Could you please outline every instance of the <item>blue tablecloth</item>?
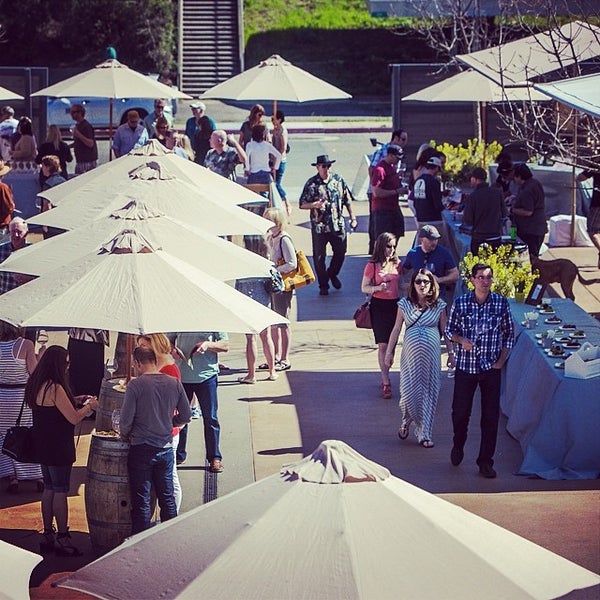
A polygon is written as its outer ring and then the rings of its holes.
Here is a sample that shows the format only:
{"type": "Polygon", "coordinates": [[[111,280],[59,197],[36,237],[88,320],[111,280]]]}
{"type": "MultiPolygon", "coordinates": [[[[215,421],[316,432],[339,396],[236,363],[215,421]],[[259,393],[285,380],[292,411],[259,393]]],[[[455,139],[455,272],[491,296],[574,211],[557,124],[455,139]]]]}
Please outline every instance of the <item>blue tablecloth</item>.
{"type": "MultiPolygon", "coordinates": [[[[533,307],[511,301],[511,308],[515,322],[517,339],[507,362],[501,405],[503,413],[508,417],[507,430],[520,444],[525,458],[517,474],[526,475],[536,475],[545,479],[597,479],[600,475],[600,377],[584,380],[564,377],[564,370],[555,368],[560,359],[549,357],[538,343],[537,335],[548,329],[554,329],[559,326],[544,323],[545,317],[540,315],[537,328],[529,330],[523,327],[524,313],[532,311],[533,307]]],[[[552,306],[562,322],[574,324],[586,333],[586,339],[596,345],[600,345],[600,324],[569,299],[552,299],[552,306]]]]}

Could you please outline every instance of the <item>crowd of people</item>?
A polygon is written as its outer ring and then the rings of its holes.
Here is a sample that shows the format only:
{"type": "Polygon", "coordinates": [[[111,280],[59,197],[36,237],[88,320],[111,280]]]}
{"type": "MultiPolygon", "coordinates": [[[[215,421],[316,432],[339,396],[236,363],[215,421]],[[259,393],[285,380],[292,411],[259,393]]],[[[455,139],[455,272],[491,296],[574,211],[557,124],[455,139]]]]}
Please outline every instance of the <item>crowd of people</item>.
{"type": "MultiPolygon", "coordinates": [[[[455,371],[452,413],[454,435],[450,461],[455,467],[462,463],[475,390],[481,390],[481,442],[477,463],[482,477],[496,477],[493,466],[499,414],[500,374],[515,339],[507,299],[491,291],[494,270],[484,262],[476,263],[469,276],[473,291],[454,297],[459,270],[447,246],[449,240],[442,214],[446,201],[440,177],[447,157],[427,144],[420,148],[413,169],[406,169],[407,132],[400,129],[374,153],[369,169],[369,258],[364,267],[360,288],[369,298],[382,399],[394,398],[390,373],[397,363],[400,373],[398,437],[406,441],[412,427],[419,446],[433,449],[433,425],[441,383],[441,342],[446,346],[449,368],[455,371]],[[399,202],[406,194],[418,229],[414,246],[401,259],[397,245],[408,229],[399,202]],[[396,348],[402,335],[402,348],[395,362],[396,348]]],[[[161,522],[174,518],[181,508],[182,491],[176,468],[187,461],[188,426],[195,406],[202,421],[207,471],[217,474],[224,472],[218,405],[219,356],[231,348],[227,332],[162,332],[138,337],[133,354],[134,379],[128,383],[120,416],[120,437],[130,444],[127,466],[132,496],[132,534],[151,527],[151,487],[158,498],[161,522]]],[[[69,538],[67,496],[75,454],[73,427],[98,409],[109,337],[105,330],[70,328],[67,349],[53,345],[36,356],[34,338],[0,320],[0,434],[13,425],[20,410],[23,424],[32,426],[39,464],[22,464],[0,454],[0,477],[8,477],[8,492],[17,493],[22,482],[33,481],[41,494],[43,532],[39,550],[72,557],[80,554],[69,538]]],[[[241,126],[238,138],[219,129],[202,102],[193,102],[184,133],[176,133],[164,99],[155,100],[154,112],[142,119],[136,110],[128,111],[126,122],[117,129],[110,147],[117,158],[153,139],[186,159],[201,164],[218,175],[236,180],[242,169],[248,183],[275,185],[283,208],[271,206],[263,213],[273,224],[258,249],[282,276],[298,268],[295,244],[287,228],[292,207],[282,182],[290,148],[284,113],[279,110],[272,116],[272,129],[266,128],[264,108],[257,103],[241,126]]],[[[537,257],[546,232],[543,189],[526,166],[504,157],[499,163],[497,182],[489,186],[485,169],[474,168],[470,179],[473,191],[464,202],[464,223],[471,228],[473,254],[484,244],[497,249],[509,217],[532,257],[537,257]]],[[[320,297],[342,288],[341,272],[347,251],[346,210],[351,230],[357,227],[352,194],[343,177],[331,171],[335,160],[321,153],[312,164],[317,173],[307,180],[298,199],[298,208],[309,211],[313,262],[320,297]]],[[[72,146],[63,142],[58,127],[50,125],[46,141],[38,147],[28,118],[17,119],[5,106],[0,131],[4,161],[0,163],[0,180],[14,161],[30,161],[41,165],[40,184],[44,190],[63,183],[69,176],[67,169],[75,156],[75,175],[96,168],[98,155],[94,129],[85,119],[85,107],[76,104],[70,109],[74,124],[72,146]],[[15,126],[6,147],[8,122],[15,126]]],[[[276,381],[280,372],[291,369],[291,327],[283,323],[246,336],[246,373],[236,380],[241,384],[256,384],[258,371],[267,371],[266,381],[276,381]],[[259,339],[265,362],[258,358],[259,339]]],[[[11,239],[0,246],[0,262],[26,245],[27,223],[12,215],[14,204],[9,188],[0,181],[2,227],[11,239]]],[[[266,276],[237,280],[236,289],[289,319],[294,292],[269,292],[266,276]]],[[[0,294],[26,282],[16,274],[0,272],[0,294]]],[[[593,235],[600,236],[598,211],[591,219],[593,235]]],[[[42,211],[53,208],[45,199],[39,204],[42,211]]],[[[60,233],[46,230],[44,238],[60,233]]]]}

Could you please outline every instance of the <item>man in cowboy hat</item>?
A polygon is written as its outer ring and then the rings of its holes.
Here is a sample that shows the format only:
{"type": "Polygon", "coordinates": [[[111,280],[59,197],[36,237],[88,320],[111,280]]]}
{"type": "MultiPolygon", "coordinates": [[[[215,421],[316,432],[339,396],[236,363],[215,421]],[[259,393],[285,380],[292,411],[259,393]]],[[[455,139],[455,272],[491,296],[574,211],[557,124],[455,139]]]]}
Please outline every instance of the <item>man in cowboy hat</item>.
{"type": "Polygon", "coordinates": [[[2,177],[12,169],[5,164],[3,160],[0,160],[0,237],[8,233],[8,226],[12,218],[12,214],[15,208],[13,196],[11,188],[9,186],[2,182],[2,177]]]}
{"type": "Polygon", "coordinates": [[[317,174],[309,179],[305,185],[299,201],[299,207],[306,210],[310,210],[312,241],[313,261],[319,285],[320,295],[328,295],[329,280],[335,289],[340,289],[342,285],[338,275],[343,264],[347,248],[347,241],[345,223],[343,216],[343,210],[345,206],[350,217],[350,225],[353,230],[357,225],[352,206],[353,197],[347,185],[339,175],[331,173],[330,168],[335,161],[329,159],[328,154],[317,156],[316,162],[311,164],[317,168],[317,174]],[[331,245],[333,256],[327,269],[326,265],[327,244],[331,245]]]}

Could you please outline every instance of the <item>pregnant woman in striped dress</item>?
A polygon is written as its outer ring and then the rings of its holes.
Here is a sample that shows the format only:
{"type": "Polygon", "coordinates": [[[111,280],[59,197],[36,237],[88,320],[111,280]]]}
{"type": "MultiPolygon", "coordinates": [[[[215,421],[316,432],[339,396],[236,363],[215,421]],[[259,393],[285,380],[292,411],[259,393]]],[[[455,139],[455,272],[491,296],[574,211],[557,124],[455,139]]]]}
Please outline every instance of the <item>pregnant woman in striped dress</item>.
{"type": "MultiPolygon", "coordinates": [[[[439,298],[439,286],[433,274],[427,269],[414,270],[411,278],[407,296],[399,300],[396,321],[390,337],[385,359],[389,367],[393,364],[395,347],[403,324],[406,324],[400,360],[401,383],[400,388],[400,406],[402,413],[402,421],[398,434],[402,440],[408,437],[410,424],[414,422],[416,439],[420,445],[426,448],[433,448],[432,433],[433,421],[441,384],[440,331],[444,331],[446,323],[445,302],[439,298]]],[[[452,357],[451,342],[446,338],[446,343],[450,357],[449,365],[452,357]]]]}
{"type": "MultiPolygon", "coordinates": [[[[4,321],[0,321],[0,446],[8,428],[15,425],[23,403],[25,387],[30,375],[38,364],[33,343],[29,340],[22,338],[20,330],[4,321]]],[[[19,481],[35,480],[38,492],[43,490],[42,474],[40,464],[20,463],[0,453],[0,478],[8,477],[8,484],[6,491],[13,494],[19,492],[19,481]]],[[[25,405],[20,425],[31,426],[33,421],[31,409],[25,405]]]]}

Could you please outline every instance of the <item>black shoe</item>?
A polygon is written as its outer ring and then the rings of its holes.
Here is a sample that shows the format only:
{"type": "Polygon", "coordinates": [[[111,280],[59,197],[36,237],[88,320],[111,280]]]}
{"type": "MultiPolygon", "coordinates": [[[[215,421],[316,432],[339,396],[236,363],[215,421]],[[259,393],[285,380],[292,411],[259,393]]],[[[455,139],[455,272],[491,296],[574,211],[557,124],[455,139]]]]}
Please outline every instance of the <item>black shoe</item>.
{"type": "Polygon", "coordinates": [[[485,464],[479,466],[479,471],[480,475],[486,478],[496,478],[497,474],[496,472],[491,465],[485,464]]]}
{"type": "Polygon", "coordinates": [[[330,280],[333,287],[338,290],[341,289],[342,285],[342,284],[338,277],[334,275],[330,275],[330,280]]]}
{"type": "Polygon", "coordinates": [[[327,296],[329,293],[327,288],[320,288],[319,295],[323,296],[327,296]]]}
{"type": "Polygon", "coordinates": [[[460,465],[462,461],[464,456],[464,452],[462,448],[453,447],[451,451],[451,461],[452,465],[456,466],[460,465]]]}

